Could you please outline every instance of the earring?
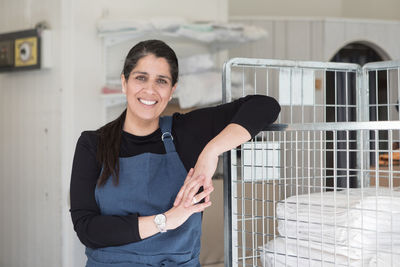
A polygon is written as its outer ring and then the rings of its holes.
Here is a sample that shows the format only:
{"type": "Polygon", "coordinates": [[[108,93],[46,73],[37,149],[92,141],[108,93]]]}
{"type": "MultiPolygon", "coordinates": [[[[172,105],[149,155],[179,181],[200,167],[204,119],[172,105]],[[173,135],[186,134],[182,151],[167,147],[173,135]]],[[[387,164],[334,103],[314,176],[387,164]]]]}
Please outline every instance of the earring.
{"type": "Polygon", "coordinates": [[[173,100],[172,99],[172,96],[170,96],[169,101],[173,100]]]}

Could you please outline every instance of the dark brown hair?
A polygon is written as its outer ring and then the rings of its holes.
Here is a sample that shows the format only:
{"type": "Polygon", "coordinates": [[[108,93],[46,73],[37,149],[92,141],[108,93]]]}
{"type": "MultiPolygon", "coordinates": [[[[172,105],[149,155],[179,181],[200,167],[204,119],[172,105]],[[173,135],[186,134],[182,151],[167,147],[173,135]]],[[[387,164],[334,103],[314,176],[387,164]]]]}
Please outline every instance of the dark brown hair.
{"type": "MultiPolygon", "coordinates": [[[[102,164],[102,170],[97,185],[102,187],[107,181],[110,176],[112,176],[114,185],[118,185],[119,181],[119,156],[121,141],[121,135],[126,115],[126,108],[123,113],[116,119],[98,129],[99,138],[97,150],[97,160],[102,164]]],[[[140,59],[148,55],[153,55],[160,58],[164,58],[168,62],[173,86],[177,83],[179,73],[178,60],[174,51],[166,44],[162,41],[158,40],[147,40],[139,43],[132,47],[125,59],[124,65],[122,73],[124,76],[126,81],[128,81],[131,72],[136,66],[140,59]]]]}

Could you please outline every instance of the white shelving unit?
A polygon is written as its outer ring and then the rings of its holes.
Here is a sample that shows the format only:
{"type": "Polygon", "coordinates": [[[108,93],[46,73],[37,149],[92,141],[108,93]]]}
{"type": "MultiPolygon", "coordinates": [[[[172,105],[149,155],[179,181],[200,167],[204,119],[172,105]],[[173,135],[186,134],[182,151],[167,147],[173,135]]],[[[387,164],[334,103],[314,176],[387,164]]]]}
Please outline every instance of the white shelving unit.
{"type": "MultiPolygon", "coordinates": [[[[106,86],[119,87],[119,77],[125,55],[134,44],[142,40],[153,39],[160,39],[168,43],[175,51],[179,59],[198,54],[212,54],[217,66],[222,66],[222,62],[225,61],[226,53],[221,52],[241,44],[266,37],[268,33],[264,30],[253,26],[246,26],[241,24],[215,23],[184,23],[168,29],[161,30],[156,27],[143,27],[147,29],[136,29],[116,23],[117,26],[115,30],[110,30],[109,26],[104,26],[104,22],[99,22],[98,31],[98,36],[103,39],[104,72],[106,86]],[[192,28],[193,32],[189,32],[192,28]],[[213,28],[215,32],[211,32],[213,28]]],[[[126,99],[124,94],[116,93],[118,94],[102,94],[103,108],[102,114],[104,123],[108,122],[108,110],[120,107],[121,113],[125,105],[126,99]]],[[[147,22],[142,22],[141,26],[147,22]]]]}

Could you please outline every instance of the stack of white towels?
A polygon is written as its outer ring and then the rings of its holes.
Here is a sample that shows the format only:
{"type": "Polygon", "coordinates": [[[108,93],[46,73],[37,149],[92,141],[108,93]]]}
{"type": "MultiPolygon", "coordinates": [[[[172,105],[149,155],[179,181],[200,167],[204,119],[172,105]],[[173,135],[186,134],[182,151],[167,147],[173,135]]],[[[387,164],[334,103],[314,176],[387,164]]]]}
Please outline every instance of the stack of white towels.
{"type": "Polygon", "coordinates": [[[338,191],[316,193],[292,196],[277,204],[276,214],[278,223],[278,230],[279,236],[265,244],[261,249],[261,261],[264,267],[269,266],[386,266],[400,266],[400,192],[386,188],[363,188],[338,191]]]}
{"type": "MultiPolygon", "coordinates": [[[[182,69],[186,69],[184,68],[191,65],[185,62],[197,61],[196,65],[193,63],[189,69],[193,70],[193,72],[183,72],[179,79],[178,87],[174,94],[174,95],[179,101],[180,108],[185,109],[187,108],[200,107],[221,103],[222,99],[222,74],[219,72],[205,69],[207,65],[211,60],[209,55],[198,55],[181,60],[182,69]]],[[[231,90],[232,98],[235,99],[246,95],[255,93],[253,85],[247,82],[243,84],[242,75],[234,71],[231,76],[231,90]]]]}

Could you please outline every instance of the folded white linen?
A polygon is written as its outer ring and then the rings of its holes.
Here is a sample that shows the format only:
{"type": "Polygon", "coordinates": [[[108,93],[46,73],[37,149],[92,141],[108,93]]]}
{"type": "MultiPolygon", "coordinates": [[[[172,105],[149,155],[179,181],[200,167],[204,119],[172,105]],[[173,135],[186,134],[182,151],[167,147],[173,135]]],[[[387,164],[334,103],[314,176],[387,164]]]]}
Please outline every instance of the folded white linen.
{"type": "MultiPolygon", "coordinates": [[[[186,108],[206,106],[212,104],[221,103],[222,99],[222,76],[220,72],[203,72],[201,73],[185,75],[180,76],[177,89],[174,94],[174,97],[178,98],[180,107],[184,109],[186,108]]],[[[242,84],[239,88],[239,86],[232,85],[232,96],[242,95],[242,84]]],[[[245,84],[245,90],[251,91],[253,87],[249,84],[245,84]]]]}
{"type": "MultiPolygon", "coordinates": [[[[355,189],[298,195],[292,196],[278,203],[277,208],[277,217],[283,219],[293,219],[301,221],[308,221],[318,223],[322,223],[328,219],[333,224],[333,217],[338,224],[345,226],[350,225],[354,227],[363,227],[363,229],[376,230],[376,215],[378,215],[378,223],[381,221],[389,232],[393,229],[387,227],[392,224],[386,220],[391,219],[397,220],[400,216],[400,192],[392,190],[388,188],[359,188],[355,189]],[[353,224],[352,220],[360,218],[353,224]],[[362,218],[368,219],[365,222],[360,219],[362,218]],[[370,227],[366,227],[366,223],[370,223],[371,225],[367,224],[370,227]]],[[[378,229],[383,230],[381,225],[378,229]]],[[[400,228],[396,231],[400,233],[400,228]]]]}
{"type": "Polygon", "coordinates": [[[184,75],[180,76],[177,89],[174,95],[178,98],[180,107],[184,109],[199,106],[203,106],[208,104],[212,104],[220,102],[222,98],[221,79],[220,74],[216,72],[205,72],[197,74],[189,75],[184,75]]]}
{"type": "Polygon", "coordinates": [[[175,33],[179,36],[184,36],[196,40],[207,43],[216,42],[230,42],[234,41],[238,43],[242,43],[247,41],[251,41],[258,40],[264,38],[268,36],[267,32],[263,29],[259,27],[253,26],[235,24],[211,22],[207,22],[203,23],[188,23],[181,26],[175,33]]]}
{"type": "Polygon", "coordinates": [[[350,255],[354,258],[360,258],[365,251],[373,251],[377,247],[381,250],[390,251],[393,246],[396,246],[400,248],[400,234],[368,232],[357,229],[337,228],[329,226],[317,225],[305,223],[298,223],[291,221],[292,222],[287,221],[285,225],[284,221],[280,225],[278,222],[278,230],[281,235],[293,238],[299,238],[315,242],[316,246],[319,247],[322,245],[328,249],[333,250],[339,247],[341,248],[338,253],[345,255],[350,255]]]}
{"type": "Polygon", "coordinates": [[[195,55],[188,57],[180,58],[179,61],[179,71],[181,75],[194,74],[207,71],[210,72],[210,68],[211,69],[215,67],[215,63],[213,59],[211,54],[198,54],[200,55],[195,55]]]}
{"type": "Polygon", "coordinates": [[[238,41],[252,40],[256,40],[267,37],[268,33],[263,29],[262,28],[251,25],[247,25],[239,23],[214,22],[213,21],[212,25],[214,29],[219,30],[217,29],[229,30],[229,32],[236,32],[236,35],[227,36],[223,37],[219,37],[221,40],[226,39],[230,39],[233,37],[237,38],[238,41]]]}
{"type": "Polygon", "coordinates": [[[335,266],[348,266],[355,267],[362,266],[366,267],[379,266],[395,266],[400,260],[400,255],[394,253],[399,250],[393,250],[393,253],[389,253],[378,251],[365,252],[362,258],[356,259],[339,254],[337,250],[330,250],[313,247],[312,242],[286,238],[277,238],[270,241],[262,247],[261,246],[260,259],[263,267],[294,266],[305,266],[318,267],[322,266],[326,267],[335,266]]]}
{"type": "Polygon", "coordinates": [[[150,23],[152,24],[155,29],[162,31],[170,31],[174,32],[175,31],[183,24],[187,23],[187,20],[181,17],[155,17],[150,19],[150,23]]]}
{"type": "Polygon", "coordinates": [[[341,254],[346,255],[350,254],[354,258],[360,258],[365,251],[372,251],[378,248],[389,252],[393,246],[400,246],[400,228],[395,226],[400,225],[400,192],[391,190],[387,188],[364,188],[362,189],[353,189],[334,192],[315,193],[307,195],[299,195],[290,197],[277,205],[278,231],[282,236],[297,238],[313,241],[320,245],[323,241],[325,247],[332,249],[338,246],[342,246],[344,248],[341,254]]]}
{"type": "Polygon", "coordinates": [[[287,220],[302,223],[306,223],[308,228],[308,223],[327,226],[337,227],[338,229],[347,227],[357,229],[361,229],[369,231],[400,233],[400,228],[396,227],[400,221],[400,192],[391,190],[387,188],[364,188],[362,189],[352,189],[333,192],[316,193],[292,196],[277,204],[277,217],[280,222],[287,220]]]}
{"type": "Polygon", "coordinates": [[[177,35],[180,36],[206,43],[210,43],[217,40],[218,32],[214,31],[212,26],[208,24],[185,24],[178,28],[176,32],[177,35]]]}
{"type": "Polygon", "coordinates": [[[299,237],[304,239],[321,242],[323,241],[327,243],[345,245],[355,248],[361,248],[362,243],[364,248],[380,246],[378,247],[390,247],[393,245],[400,245],[400,233],[394,232],[385,232],[365,230],[362,229],[336,225],[336,226],[326,224],[291,221],[278,221],[278,231],[281,235],[295,238],[299,237]]]}
{"type": "Polygon", "coordinates": [[[134,31],[143,32],[147,31],[154,30],[154,28],[150,21],[146,20],[134,19],[103,19],[98,21],[97,26],[98,32],[101,33],[115,32],[124,31],[134,31]]]}
{"type": "Polygon", "coordinates": [[[143,34],[156,31],[156,32],[165,33],[170,36],[186,37],[190,39],[206,43],[217,42],[231,42],[240,43],[257,40],[267,37],[267,32],[260,27],[249,25],[243,25],[234,23],[216,22],[190,22],[183,18],[177,17],[155,17],[157,18],[143,19],[102,19],[98,21],[97,26],[98,32],[104,34],[119,32],[134,32],[138,34],[143,34]]]}

